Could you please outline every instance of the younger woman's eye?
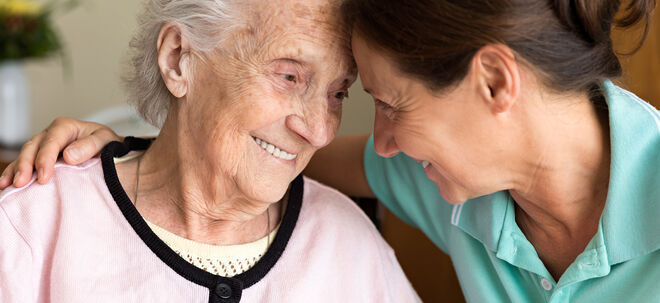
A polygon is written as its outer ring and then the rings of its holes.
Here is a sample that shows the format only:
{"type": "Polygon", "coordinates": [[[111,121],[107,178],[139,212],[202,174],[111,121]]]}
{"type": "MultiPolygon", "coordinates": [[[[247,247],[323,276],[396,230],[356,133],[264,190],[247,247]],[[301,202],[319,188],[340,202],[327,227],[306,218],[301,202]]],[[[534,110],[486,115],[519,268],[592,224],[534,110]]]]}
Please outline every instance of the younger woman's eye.
{"type": "Polygon", "coordinates": [[[374,99],[376,103],[376,105],[377,105],[385,109],[392,109],[392,107],[388,104],[379,99],[374,99]]]}
{"type": "Polygon", "coordinates": [[[380,107],[384,115],[389,119],[394,119],[394,115],[395,111],[393,107],[379,99],[374,99],[375,102],[377,107],[380,107]]]}

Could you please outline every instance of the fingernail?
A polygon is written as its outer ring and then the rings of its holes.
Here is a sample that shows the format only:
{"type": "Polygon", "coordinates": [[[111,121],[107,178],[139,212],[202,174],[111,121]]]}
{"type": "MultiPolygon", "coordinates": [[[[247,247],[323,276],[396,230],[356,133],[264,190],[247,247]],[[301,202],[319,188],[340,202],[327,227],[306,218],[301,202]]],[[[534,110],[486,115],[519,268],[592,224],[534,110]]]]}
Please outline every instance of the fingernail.
{"type": "Polygon", "coordinates": [[[43,179],[44,175],[44,170],[43,168],[39,168],[38,171],[38,179],[41,180],[43,179]]]}
{"type": "Polygon", "coordinates": [[[72,148],[67,150],[67,154],[70,160],[74,161],[78,161],[80,159],[81,155],[79,150],[74,148],[72,148]]]}
{"type": "Polygon", "coordinates": [[[17,171],[14,177],[14,178],[13,182],[16,183],[21,173],[20,171],[17,171]]]}

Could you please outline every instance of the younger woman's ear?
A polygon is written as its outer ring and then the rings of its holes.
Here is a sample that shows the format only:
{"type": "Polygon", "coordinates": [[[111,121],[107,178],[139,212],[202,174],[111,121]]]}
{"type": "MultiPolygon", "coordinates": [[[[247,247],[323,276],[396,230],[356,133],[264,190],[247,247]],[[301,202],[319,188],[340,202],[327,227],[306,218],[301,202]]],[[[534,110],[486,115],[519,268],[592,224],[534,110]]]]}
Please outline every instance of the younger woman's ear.
{"type": "Polygon", "coordinates": [[[157,42],[158,56],[158,63],[162,78],[166,86],[175,98],[181,98],[188,93],[188,82],[190,78],[188,66],[189,62],[190,46],[186,38],[182,35],[182,31],[178,25],[170,23],[166,23],[162,27],[159,34],[157,42]]]}
{"type": "Polygon", "coordinates": [[[477,79],[477,83],[480,95],[490,108],[493,113],[502,113],[507,111],[513,106],[517,99],[519,93],[520,79],[518,65],[511,49],[503,45],[486,45],[479,50],[475,55],[473,59],[473,70],[477,79]]]}

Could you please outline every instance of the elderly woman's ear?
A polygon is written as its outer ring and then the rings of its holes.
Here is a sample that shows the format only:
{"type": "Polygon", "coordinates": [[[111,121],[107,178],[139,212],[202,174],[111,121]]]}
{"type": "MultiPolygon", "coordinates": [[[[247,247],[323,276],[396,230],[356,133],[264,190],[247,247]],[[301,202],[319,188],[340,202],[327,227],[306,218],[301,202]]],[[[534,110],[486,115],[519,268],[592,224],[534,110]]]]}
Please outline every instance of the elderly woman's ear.
{"type": "Polygon", "coordinates": [[[157,44],[158,50],[158,62],[162,77],[167,87],[174,97],[180,98],[186,95],[188,87],[187,82],[189,78],[188,69],[190,49],[190,45],[178,25],[165,23],[162,28],[159,35],[157,44]]]}

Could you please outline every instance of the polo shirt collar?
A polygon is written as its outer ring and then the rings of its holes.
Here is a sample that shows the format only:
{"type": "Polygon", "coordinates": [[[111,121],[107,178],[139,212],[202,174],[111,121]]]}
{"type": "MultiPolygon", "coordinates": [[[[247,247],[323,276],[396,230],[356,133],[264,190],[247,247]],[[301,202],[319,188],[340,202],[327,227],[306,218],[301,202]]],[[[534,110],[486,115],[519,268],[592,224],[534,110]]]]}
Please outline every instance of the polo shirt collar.
{"type": "Polygon", "coordinates": [[[610,264],[614,265],[651,252],[660,249],[660,184],[660,115],[655,108],[631,93],[614,85],[609,80],[602,85],[609,109],[611,153],[610,179],[606,204],[601,220],[603,235],[610,264]]]}
{"type": "MultiPolygon", "coordinates": [[[[605,81],[602,86],[604,94],[608,104],[611,142],[611,166],[607,200],[598,231],[587,248],[599,253],[594,259],[608,258],[610,266],[653,251],[660,249],[660,221],[657,217],[660,212],[660,115],[652,106],[630,93],[616,86],[609,81],[605,81]]],[[[469,200],[452,208],[451,223],[482,243],[485,247],[503,259],[511,259],[511,250],[515,247],[513,239],[512,234],[518,234],[519,229],[516,224],[513,213],[513,201],[507,190],[469,200]]],[[[528,269],[539,269],[539,264],[528,264],[528,269]]]]}
{"type": "Polygon", "coordinates": [[[485,247],[491,251],[496,251],[499,244],[501,231],[504,225],[510,198],[508,192],[503,191],[469,200],[465,203],[453,206],[451,218],[451,224],[458,227],[468,234],[482,243],[485,247]]]}

